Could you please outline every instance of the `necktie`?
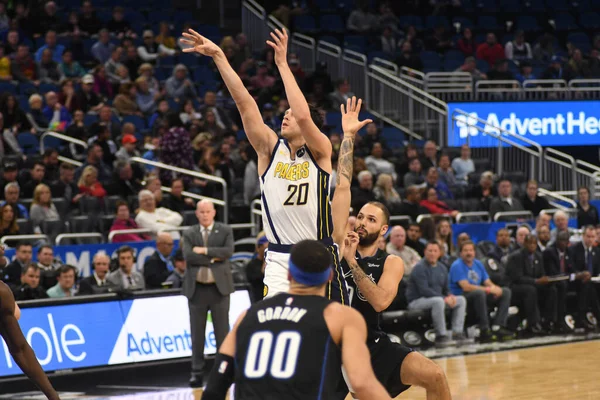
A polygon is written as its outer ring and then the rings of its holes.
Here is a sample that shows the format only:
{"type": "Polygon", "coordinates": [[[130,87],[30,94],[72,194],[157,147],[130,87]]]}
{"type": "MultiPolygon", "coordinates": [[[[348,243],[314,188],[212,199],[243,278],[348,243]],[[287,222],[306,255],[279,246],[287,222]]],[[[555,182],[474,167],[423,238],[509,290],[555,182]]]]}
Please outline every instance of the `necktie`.
{"type": "Polygon", "coordinates": [[[587,252],[587,268],[591,275],[592,273],[593,275],[593,262],[592,251],[590,247],[587,252]]]}
{"type": "Polygon", "coordinates": [[[128,283],[128,287],[129,287],[133,286],[133,282],[131,276],[128,276],[127,279],[128,283]]]}
{"type": "Polygon", "coordinates": [[[561,273],[565,273],[565,263],[564,254],[561,254],[560,257],[560,271],[561,273]]]}
{"type": "Polygon", "coordinates": [[[203,234],[202,232],[203,240],[204,247],[208,247],[207,245],[209,233],[207,228],[203,228],[203,234]]]}
{"type": "MultiPolygon", "coordinates": [[[[197,281],[201,283],[209,284],[215,282],[213,273],[209,267],[203,266],[199,268],[197,276],[197,281]]],[[[207,228],[202,228],[202,234],[204,247],[208,247],[207,244],[208,243],[209,231],[207,228]]]]}

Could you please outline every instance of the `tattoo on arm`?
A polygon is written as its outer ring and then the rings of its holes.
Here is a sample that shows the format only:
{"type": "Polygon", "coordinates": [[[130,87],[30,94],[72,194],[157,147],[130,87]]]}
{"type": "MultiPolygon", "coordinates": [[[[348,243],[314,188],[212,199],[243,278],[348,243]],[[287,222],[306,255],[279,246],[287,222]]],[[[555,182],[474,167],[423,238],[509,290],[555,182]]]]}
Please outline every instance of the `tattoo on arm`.
{"type": "Polygon", "coordinates": [[[354,137],[347,137],[345,135],[340,147],[340,152],[338,158],[338,171],[336,179],[336,184],[340,184],[340,180],[342,175],[351,183],[353,172],[353,161],[354,137]]]}

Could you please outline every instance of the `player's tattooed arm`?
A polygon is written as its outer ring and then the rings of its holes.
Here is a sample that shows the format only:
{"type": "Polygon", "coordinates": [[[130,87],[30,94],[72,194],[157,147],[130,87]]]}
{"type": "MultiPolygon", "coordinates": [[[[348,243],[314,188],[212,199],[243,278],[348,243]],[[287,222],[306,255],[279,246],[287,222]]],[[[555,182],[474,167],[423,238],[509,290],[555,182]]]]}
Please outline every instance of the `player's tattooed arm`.
{"type": "Polygon", "coordinates": [[[336,181],[336,187],[339,187],[342,183],[342,177],[346,180],[348,185],[350,185],[352,179],[353,171],[353,157],[355,137],[352,135],[345,135],[341,144],[338,159],[338,163],[336,181]]]}

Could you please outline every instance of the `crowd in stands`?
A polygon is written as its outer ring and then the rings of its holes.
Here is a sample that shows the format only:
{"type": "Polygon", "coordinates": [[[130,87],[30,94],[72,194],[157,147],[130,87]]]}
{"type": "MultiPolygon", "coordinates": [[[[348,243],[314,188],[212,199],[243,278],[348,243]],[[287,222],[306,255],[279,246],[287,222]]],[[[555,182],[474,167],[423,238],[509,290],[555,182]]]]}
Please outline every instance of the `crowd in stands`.
{"type": "MultiPolygon", "coordinates": [[[[0,264],[0,278],[11,285],[18,300],[100,293],[109,290],[160,288],[167,281],[178,287],[186,265],[180,253],[173,254],[173,240],[179,238],[177,227],[195,224],[195,200],[183,192],[223,199],[223,189],[213,181],[196,178],[132,161],[135,156],[223,178],[228,184],[228,208],[242,207],[246,223],[249,204],[260,196],[256,154],[241,131],[241,121],[232,98],[207,60],[179,52],[175,32],[167,23],[157,24],[157,34],[147,27],[128,22],[127,11],[116,6],[104,22],[97,17],[92,2],[84,0],[80,12],[59,13],[53,1],[29,8],[20,2],[0,11],[0,25],[5,15],[9,21],[0,33],[0,80],[0,117],[2,170],[0,180],[0,236],[40,233],[49,237],[49,243],[37,243],[37,263],[32,263],[32,244],[7,239],[6,245],[16,248],[16,260],[0,264]],[[115,235],[114,242],[157,240],[157,253],[148,259],[142,274],[135,271],[132,249],[126,245],[118,251],[118,262],[100,254],[93,257],[94,274],[77,282],[78,271],[54,259],[51,242],[60,232],[101,232],[105,237],[113,230],[144,228],[148,232],[115,235]],[[60,141],[36,156],[40,136],[49,129],[86,142],[87,148],[60,141]],[[60,160],[60,155],[82,163],[78,167],[60,160]]],[[[406,268],[404,306],[413,309],[430,308],[441,345],[452,343],[440,311],[441,301],[419,301],[423,298],[439,298],[452,307],[461,307],[452,318],[452,330],[457,333],[466,307],[474,307],[484,341],[513,337],[507,322],[507,305],[516,304],[528,318],[530,334],[540,334],[552,330],[565,331],[557,304],[569,290],[582,296],[581,304],[592,304],[597,297],[589,278],[599,274],[600,263],[588,263],[588,253],[598,254],[595,229],[600,223],[597,209],[591,203],[587,187],[578,191],[578,228],[584,228],[581,237],[567,237],[568,249],[561,247],[569,227],[566,213],[553,214],[553,229],[547,209],[553,208],[538,193],[538,182],[495,176],[488,159],[473,159],[469,147],[442,149],[431,139],[420,148],[411,143],[400,149],[386,143],[381,122],[373,122],[357,137],[351,207],[356,211],[368,201],[377,200],[387,205],[393,215],[410,216],[410,223],[393,227],[384,249],[403,258],[406,268]],[[529,210],[537,222],[534,232],[525,224],[518,229],[513,242],[507,231],[499,230],[497,243],[486,250],[463,233],[454,244],[451,225],[460,211],[504,212],[529,210]],[[544,278],[558,272],[574,274],[572,282],[550,283],[544,278]],[[525,264],[526,276],[507,268],[511,259],[525,264]],[[489,321],[486,298],[491,297],[499,310],[489,321]],[[465,271],[474,265],[479,269],[476,277],[465,271]],[[560,261],[567,250],[572,265],[560,261]],[[444,266],[432,273],[430,267],[444,266]]],[[[260,107],[265,123],[277,132],[288,105],[271,49],[251,49],[243,34],[219,38],[221,47],[260,107]]],[[[392,9],[382,2],[381,22],[363,8],[349,17],[348,28],[369,33],[376,26],[385,28],[380,43],[393,54],[400,48],[406,61],[420,62],[419,51],[433,46],[435,52],[451,52],[455,45],[442,28],[422,40],[423,31],[399,25],[392,9]]],[[[332,81],[322,64],[311,74],[301,70],[299,54],[290,53],[288,61],[308,100],[326,110],[336,110],[353,94],[348,80],[332,81]]],[[[524,47],[533,56],[541,52],[516,40],[507,50],[497,43],[463,45],[491,65],[502,58],[500,51],[478,50],[483,46],[502,49],[506,57],[519,55],[524,47]]],[[[263,256],[267,238],[258,236],[255,256],[246,270],[255,300],[261,297],[263,256]]],[[[328,123],[324,128],[334,146],[334,165],[341,142],[339,127],[328,123]]],[[[302,11],[278,7],[275,11],[293,17],[302,11]]]]}

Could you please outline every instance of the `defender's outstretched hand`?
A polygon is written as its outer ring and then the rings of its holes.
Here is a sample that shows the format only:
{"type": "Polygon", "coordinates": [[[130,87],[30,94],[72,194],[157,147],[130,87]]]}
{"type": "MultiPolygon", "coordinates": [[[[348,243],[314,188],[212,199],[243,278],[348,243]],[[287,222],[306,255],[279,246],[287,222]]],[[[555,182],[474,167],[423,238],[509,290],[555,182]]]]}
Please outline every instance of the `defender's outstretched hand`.
{"type": "Polygon", "coordinates": [[[283,32],[278,29],[274,30],[276,31],[270,33],[270,34],[274,41],[266,40],[266,44],[273,48],[275,53],[275,63],[278,65],[285,65],[287,62],[287,55],[288,35],[286,30],[284,28],[283,32]]]}
{"type": "Polygon", "coordinates": [[[196,52],[206,56],[213,57],[222,53],[221,48],[211,41],[192,29],[188,29],[188,32],[183,32],[182,35],[186,38],[181,40],[182,43],[191,47],[183,49],[183,52],[189,53],[196,52]]]}
{"type": "Polygon", "coordinates": [[[355,96],[351,97],[353,98],[347,100],[346,108],[344,108],[344,104],[341,104],[340,107],[342,115],[342,126],[344,135],[348,134],[355,135],[361,128],[370,123],[373,122],[370,118],[363,121],[359,121],[358,118],[362,103],[362,99],[358,99],[358,103],[355,96]]]}

